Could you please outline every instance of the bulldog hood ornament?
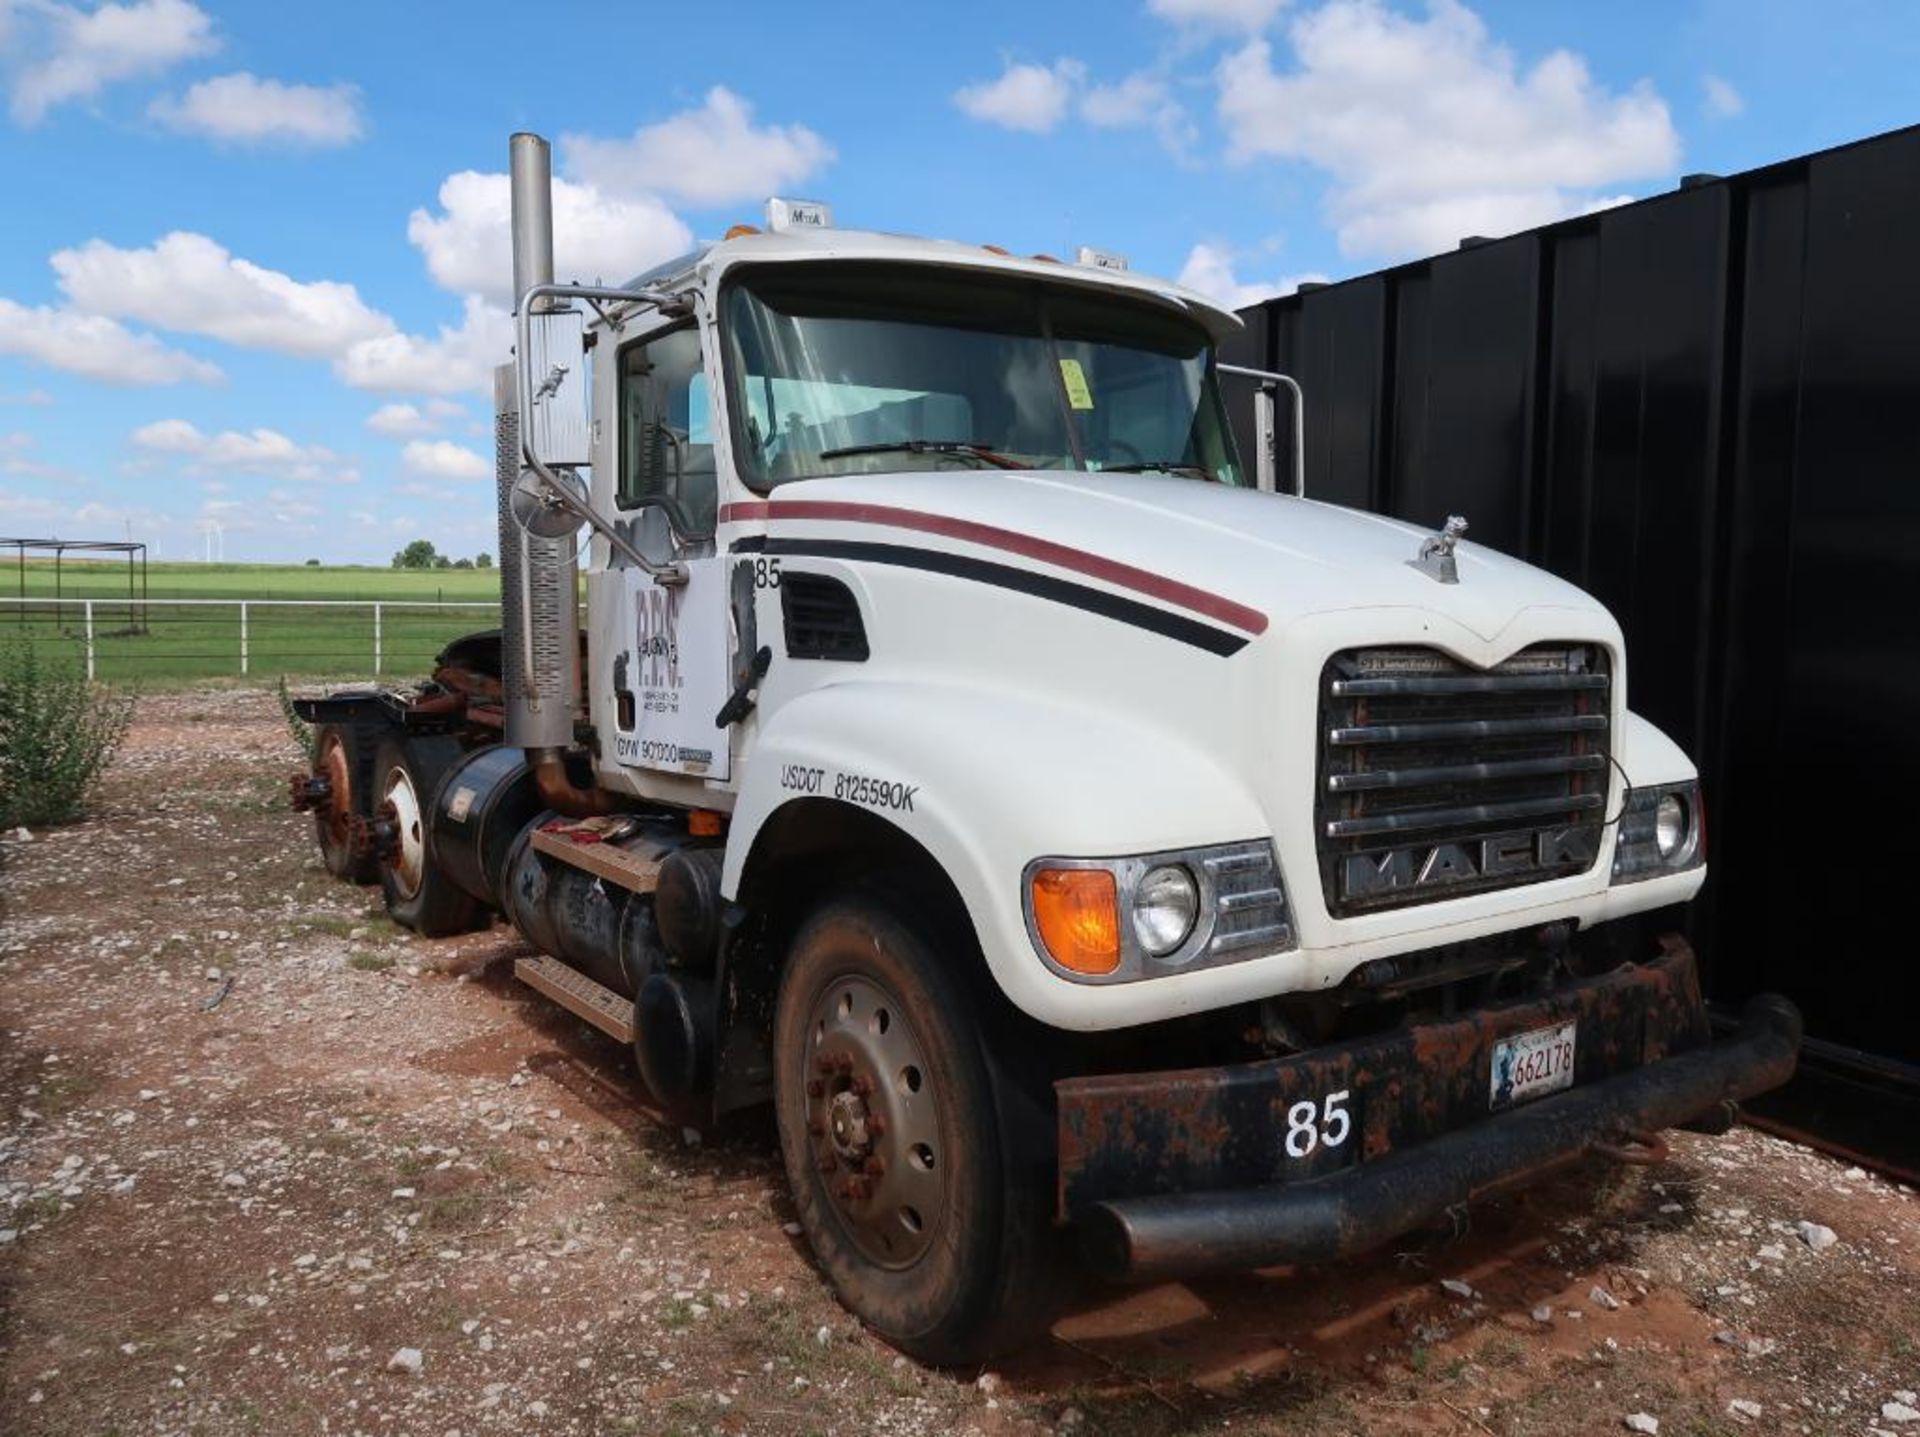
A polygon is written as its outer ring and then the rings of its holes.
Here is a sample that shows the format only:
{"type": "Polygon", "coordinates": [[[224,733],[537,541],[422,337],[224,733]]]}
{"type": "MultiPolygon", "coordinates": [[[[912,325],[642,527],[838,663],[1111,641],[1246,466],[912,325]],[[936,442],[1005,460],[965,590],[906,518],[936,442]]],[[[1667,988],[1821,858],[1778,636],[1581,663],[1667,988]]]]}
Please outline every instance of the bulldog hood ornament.
{"type": "Polygon", "coordinates": [[[1445,584],[1457,584],[1459,580],[1455,550],[1458,539],[1467,532],[1468,524],[1465,518],[1456,515],[1448,517],[1439,533],[1428,537],[1423,541],[1417,558],[1406,562],[1438,582],[1445,584]]]}

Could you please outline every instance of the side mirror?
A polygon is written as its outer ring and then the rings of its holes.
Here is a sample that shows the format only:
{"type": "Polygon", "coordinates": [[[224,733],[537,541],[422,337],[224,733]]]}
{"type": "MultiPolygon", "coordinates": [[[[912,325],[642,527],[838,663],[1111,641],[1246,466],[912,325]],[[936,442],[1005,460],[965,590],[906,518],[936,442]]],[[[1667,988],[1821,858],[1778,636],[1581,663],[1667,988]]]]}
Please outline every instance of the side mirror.
{"type": "Polygon", "coordinates": [[[523,351],[515,357],[524,370],[519,392],[525,397],[526,411],[522,417],[525,448],[538,463],[550,469],[583,467],[591,463],[590,399],[586,368],[585,314],[578,310],[555,310],[527,314],[523,351]]]}

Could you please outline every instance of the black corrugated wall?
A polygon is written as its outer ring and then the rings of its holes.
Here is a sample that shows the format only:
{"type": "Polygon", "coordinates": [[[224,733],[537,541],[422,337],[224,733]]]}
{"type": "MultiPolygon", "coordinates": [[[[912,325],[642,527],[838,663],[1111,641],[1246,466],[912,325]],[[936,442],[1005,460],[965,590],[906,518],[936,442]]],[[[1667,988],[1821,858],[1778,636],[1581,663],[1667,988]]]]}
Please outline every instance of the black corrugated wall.
{"type": "MultiPolygon", "coordinates": [[[[1711,878],[1689,919],[1714,1001],[1730,1009],[1763,987],[1785,992],[1803,1007],[1811,1040],[1804,1080],[1770,1109],[1780,1118],[1908,1171],[1920,1169],[1920,1005],[1904,901],[1920,887],[1920,828],[1905,810],[1920,794],[1920,182],[1920,126],[1280,300],[1247,311],[1248,331],[1222,357],[1295,375],[1307,391],[1307,494],[1436,526],[1450,512],[1470,518],[1470,538],[1527,558],[1589,589],[1615,612],[1629,639],[1629,702],[1695,755],[1708,788],[1711,878]]],[[[1236,423],[1250,424],[1251,403],[1229,383],[1236,423]]]]}

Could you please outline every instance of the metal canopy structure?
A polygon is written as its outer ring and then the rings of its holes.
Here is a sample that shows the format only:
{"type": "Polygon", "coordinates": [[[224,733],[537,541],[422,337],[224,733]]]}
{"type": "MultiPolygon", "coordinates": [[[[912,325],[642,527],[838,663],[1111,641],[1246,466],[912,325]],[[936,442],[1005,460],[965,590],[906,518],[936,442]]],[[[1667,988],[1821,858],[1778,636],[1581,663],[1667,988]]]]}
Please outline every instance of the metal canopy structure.
{"type": "MultiPolygon", "coordinates": [[[[27,562],[29,555],[53,558],[55,600],[64,599],[63,559],[70,553],[98,555],[124,555],[127,562],[126,574],[129,630],[145,631],[148,547],[144,542],[47,538],[0,537],[0,552],[10,548],[15,551],[19,598],[27,598],[27,562]]],[[[20,621],[25,623],[26,605],[19,606],[20,621]]]]}

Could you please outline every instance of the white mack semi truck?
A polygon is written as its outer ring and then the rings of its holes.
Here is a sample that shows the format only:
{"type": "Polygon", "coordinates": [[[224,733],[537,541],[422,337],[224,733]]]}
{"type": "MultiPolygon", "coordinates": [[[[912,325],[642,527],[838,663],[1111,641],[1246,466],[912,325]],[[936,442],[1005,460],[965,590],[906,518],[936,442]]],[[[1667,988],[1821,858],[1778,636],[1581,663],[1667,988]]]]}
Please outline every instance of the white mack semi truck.
{"type": "Polygon", "coordinates": [[[1627,705],[1628,660],[1616,620],[1570,584],[1467,541],[1310,500],[1274,442],[1285,377],[1239,371],[1260,412],[1254,462],[1235,452],[1214,348],[1240,321],[1202,296],[1087,251],[1075,261],[835,228],[823,205],[777,200],[751,225],[621,287],[554,283],[546,143],[511,139],[517,350],[497,376],[502,627],[449,644],[427,684],[302,699],[318,755],[294,786],[334,873],[380,883],[394,918],[426,935],[508,920],[531,946],[518,975],[631,1049],[654,1100],[687,1124],[772,1103],[796,1211],[819,1263],[849,1308],[896,1346],[937,1363],[976,1360],[1042,1320],[1065,1257],[1117,1280],[1339,1259],[1435,1219],[1490,1186],[1587,1151],[1657,1157],[1664,1128],[1724,1128],[1737,1102],[1790,1076],[1800,1035],[1792,1005],[1762,997],[1714,1043],[1690,951],[1665,921],[1704,881],[1704,812],[1693,763],[1627,705]]]}

